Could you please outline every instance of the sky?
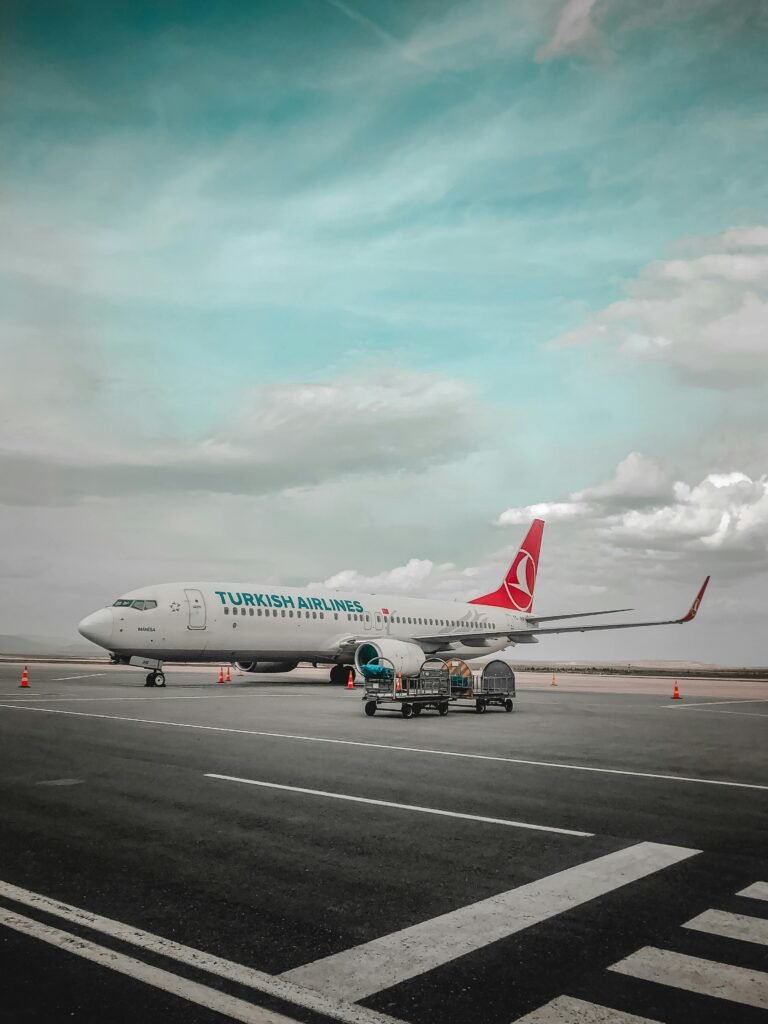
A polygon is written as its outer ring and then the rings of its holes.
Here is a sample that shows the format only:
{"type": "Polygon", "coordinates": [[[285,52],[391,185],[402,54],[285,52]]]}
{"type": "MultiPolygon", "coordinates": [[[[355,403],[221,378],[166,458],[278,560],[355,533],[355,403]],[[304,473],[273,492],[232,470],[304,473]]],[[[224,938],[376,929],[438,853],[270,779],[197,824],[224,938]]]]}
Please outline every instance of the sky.
{"type": "Polygon", "coordinates": [[[720,0],[298,0],[202,3],[5,0],[0,18],[0,634],[74,635],[79,618],[135,586],[175,580],[319,583],[461,599],[495,589],[534,514],[547,520],[535,606],[543,615],[632,605],[643,615],[682,615],[706,573],[713,579],[697,623],[689,627],[547,638],[524,659],[681,659],[733,664],[768,664],[768,111],[768,2],[720,0]]]}

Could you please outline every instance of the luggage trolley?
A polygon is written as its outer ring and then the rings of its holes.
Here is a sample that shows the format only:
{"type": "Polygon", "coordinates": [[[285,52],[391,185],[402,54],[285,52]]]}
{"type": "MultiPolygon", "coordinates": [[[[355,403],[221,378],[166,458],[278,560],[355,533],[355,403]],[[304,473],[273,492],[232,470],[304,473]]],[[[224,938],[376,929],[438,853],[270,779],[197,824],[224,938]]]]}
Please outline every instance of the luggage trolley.
{"type": "Polygon", "coordinates": [[[396,673],[392,662],[381,656],[361,666],[365,688],[363,697],[365,714],[372,717],[378,709],[399,710],[404,718],[419,715],[425,709],[434,709],[442,716],[448,713],[450,694],[450,682],[446,663],[439,659],[429,659],[424,662],[418,674],[407,676],[396,673]]]}
{"type": "Polygon", "coordinates": [[[449,675],[451,699],[458,707],[473,702],[477,713],[484,713],[489,706],[502,706],[507,713],[513,711],[513,699],[516,695],[514,670],[505,662],[496,660],[487,663],[481,672],[473,672],[464,662],[457,659],[451,659],[447,664],[449,675]]]}

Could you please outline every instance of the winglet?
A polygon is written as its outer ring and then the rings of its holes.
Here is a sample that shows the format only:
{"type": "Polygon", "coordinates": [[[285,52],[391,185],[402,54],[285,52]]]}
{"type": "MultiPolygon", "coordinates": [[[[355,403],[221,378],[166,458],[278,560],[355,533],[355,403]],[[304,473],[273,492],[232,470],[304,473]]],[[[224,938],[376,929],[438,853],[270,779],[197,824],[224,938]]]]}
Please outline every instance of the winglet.
{"type": "Polygon", "coordinates": [[[678,621],[681,623],[686,623],[692,621],[695,617],[697,613],[708,584],[710,580],[710,576],[707,576],[696,597],[687,614],[678,621]]]}

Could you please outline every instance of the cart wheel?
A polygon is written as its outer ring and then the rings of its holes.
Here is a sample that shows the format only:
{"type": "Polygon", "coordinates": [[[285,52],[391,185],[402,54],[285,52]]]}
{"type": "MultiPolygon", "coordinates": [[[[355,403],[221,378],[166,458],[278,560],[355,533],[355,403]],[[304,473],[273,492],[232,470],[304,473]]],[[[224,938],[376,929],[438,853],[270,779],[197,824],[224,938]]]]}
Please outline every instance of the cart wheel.
{"type": "Polygon", "coordinates": [[[445,716],[448,712],[449,708],[448,702],[441,702],[438,707],[438,711],[441,716],[445,716]]]}
{"type": "Polygon", "coordinates": [[[364,708],[366,715],[371,717],[376,713],[377,706],[375,701],[367,701],[364,708]]]}
{"type": "Polygon", "coordinates": [[[486,703],[482,700],[478,699],[476,702],[475,709],[477,713],[484,713],[486,710],[486,703]]]}
{"type": "Polygon", "coordinates": [[[401,709],[401,713],[404,718],[410,718],[413,713],[413,706],[409,703],[404,703],[401,709]]]}
{"type": "Polygon", "coordinates": [[[504,705],[505,711],[509,713],[513,711],[513,701],[510,699],[505,699],[504,705]]]}
{"type": "Polygon", "coordinates": [[[422,711],[422,707],[418,704],[414,704],[413,707],[413,715],[416,716],[420,715],[422,711]]]}

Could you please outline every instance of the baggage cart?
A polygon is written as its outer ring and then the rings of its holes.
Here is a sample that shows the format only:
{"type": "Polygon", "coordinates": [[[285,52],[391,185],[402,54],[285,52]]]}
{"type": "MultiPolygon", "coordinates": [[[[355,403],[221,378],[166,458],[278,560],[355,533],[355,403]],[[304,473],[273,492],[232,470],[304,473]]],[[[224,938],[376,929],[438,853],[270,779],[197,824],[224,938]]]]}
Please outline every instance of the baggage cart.
{"type": "Polygon", "coordinates": [[[481,671],[473,671],[463,662],[458,659],[452,659],[446,663],[449,673],[451,702],[460,707],[473,705],[477,713],[484,713],[488,707],[496,706],[502,708],[507,712],[512,712],[516,695],[514,671],[508,663],[498,660],[489,661],[481,671]]]}
{"type": "Polygon", "coordinates": [[[432,709],[442,716],[447,714],[450,697],[450,682],[446,664],[440,659],[426,659],[417,675],[403,675],[395,671],[393,663],[385,658],[377,658],[361,667],[365,689],[363,697],[365,715],[372,716],[379,710],[399,711],[404,718],[420,715],[424,710],[432,709]]]}

